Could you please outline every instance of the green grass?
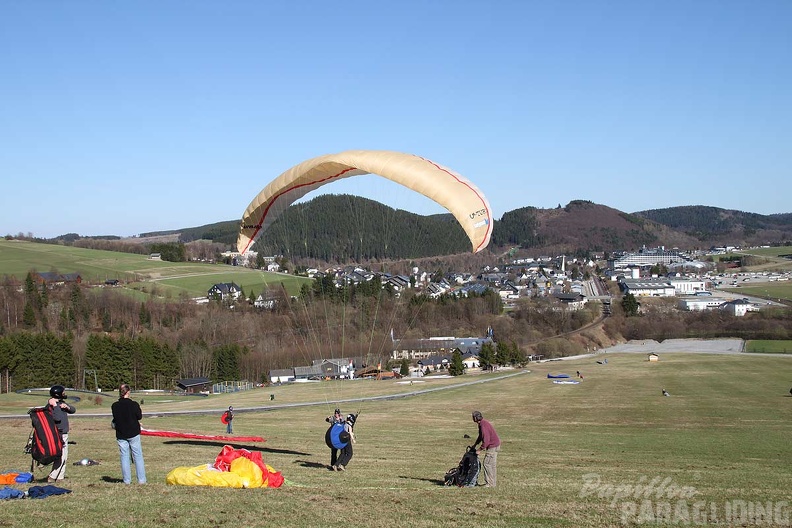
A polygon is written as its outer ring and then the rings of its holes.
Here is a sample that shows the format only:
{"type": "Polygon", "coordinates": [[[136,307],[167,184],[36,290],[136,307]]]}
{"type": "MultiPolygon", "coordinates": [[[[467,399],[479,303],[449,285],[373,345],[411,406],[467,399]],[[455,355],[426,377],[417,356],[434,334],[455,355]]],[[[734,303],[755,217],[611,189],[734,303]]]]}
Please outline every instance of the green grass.
{"type": "MultiPolygon", "coordinates": [[[[242,393],[184,400],[145,396],[144,413],[182,409],[212,409],[208,415],[145,417],[144,427],[222,435],[219,413],[231,403],[238,409],[235,434],[265,436],[267,443],[246,447],[262,451],[265,460],[288,479],[284,488],[243,490],[179,487],[163,484],[170,469],[212,462],[223,446],[218,443],[144,437],[143,442],[150,484],[128,487],[113,481],[121,476],[108,416],[88,417],[88,413],[107,413],[108,400],[97,406],[87,399],[77,404],[78,413],[72,420],[71,461],[87,457],[103,462],[94,467],[68,466],[66,486],[74,493],[39,501],[5,501],[0,526],[185,526],[428,527],[621,526],[620,501],[612,505],[606,490],[657,477],[696,489],[695,500],[723,505],[726,501],[787,501],[792,484],[788,463],[792,458],[792,397],[788,397],[790,360],[786,357],[664,354],[661,363],[647,363],[643,354],[610,355],[608,365],[597,365],[593,359],[533,364],[529,374],[412,397],[361,403],[354,458],[344,474],[325,470],[330,455],[322,439],[334,404],[253,412],[244,409],[269,404],[269,394],[275,394],[275,404],[399,392],[484,378],[472,374],[456,380],[436,380],[412,386],[376,381],[341,382],[273,387],[242,393]],[[504,443],[499,458],[499,486],[494,489],[457,489],[439,485],[444,473],[456,463],[477,434],[469,412],[479,408],[496,428],[504,443]],[[552,385],[545,374],[580,370],[585,378],[580,385],[552,385]],[[601,481],[593,493],[582,496],[584,477],[601,481]],[[664,387],[672,397],[660,396],[664,387]]],[[[29,459],[21,452],[29,431],[28,419],[5,419],[0,437],[0,468],[23,469],[29,459]]],[[[0,412],[18,414],[44,397],[2,394],[0,412]]],[[[341,405],[344,412],[358,411],[358,404],[341,405]]]]}
{"type": "Polygon", "coordinates": [[[780,246],[776,247],[754,248],[743,250],[736,253],[740,253],[760,256],[767,257],[780,257],[781,255],[785,255],[792,254],[792,246],[780,246]]]}
{"type": "Polygon", "coordinates": [[[141,299],[151,296],[175,299],[183,295],[191,297],[205,296],[214,283],[234,282],[242,287],[247,296],[252,291],[258,295],[267,287],[283,285],[291,295],[297,295],[302,284],[311,281],[307,278],[271,273],[219,264],[187,263],[176,263],[152,260],[145,255],[86,249],[21,241],[0,240],[0,276],[7,275],[23,280],[29,271],[71,273],[79,273],[85,283],[100,284],[109,279],[118,279],[122,281],[122,290],[141,299]]]}
{"type": "Polygon", "coordinates": [[[746,342],[745,352],[762,353],[775,353],[788,354],[792,353],[792,340],[751,340],[746,342]]]}
{"type": "Polygon", "coordinates": [[[768,299],[776,301],[792,301],[792,281],[771,282],[767,281],[758,283],[740,282],[740,288],[729,287],[721,288],[726,291],[768,299]]]}

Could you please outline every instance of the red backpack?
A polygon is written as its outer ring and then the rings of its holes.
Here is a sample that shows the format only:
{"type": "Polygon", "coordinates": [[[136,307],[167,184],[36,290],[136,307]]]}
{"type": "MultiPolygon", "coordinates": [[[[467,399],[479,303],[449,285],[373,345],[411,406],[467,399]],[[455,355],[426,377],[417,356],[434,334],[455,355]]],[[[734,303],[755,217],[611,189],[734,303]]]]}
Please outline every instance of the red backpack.
{"type": "Polygon", "coordinates": [[[51,464],[57,459],[61,458],[63,450],[63,442],[62,437],[56,426],[50,407],[34,407],[27,412],[31,416],[32,428],[25,451],[32,456],[31,467],[31,473],[35,462],[39,466],[45,466],[51,464]]]}

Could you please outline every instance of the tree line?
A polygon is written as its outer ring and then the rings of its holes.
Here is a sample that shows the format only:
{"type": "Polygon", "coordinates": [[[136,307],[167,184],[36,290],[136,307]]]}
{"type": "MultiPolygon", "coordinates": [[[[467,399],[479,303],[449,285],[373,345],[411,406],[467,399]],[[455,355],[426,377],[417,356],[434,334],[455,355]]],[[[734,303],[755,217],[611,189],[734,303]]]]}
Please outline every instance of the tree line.
{"type": "MultiPolygon", "coordinates": [[[[27,388],[27,384],[52,383],[53,375],[41,370],[26,371],[26,358],[36,358],[35,364],[56,364],[60,382],[79,387],[85,369],[97,371],[100,385],[115,385],[121,378],[141,388],[161,387],[177,378],[206,377],[214,381],[244,380],[263,381],[270,370],[311,364],[312,360],[339,357],[363,357],[369,365],[382,360],[384,365],[392,350],[391,335],[413,339],[441,335],[480,336],[491,325],[501,347],[509,347],[510,353],[524,350],[536,338],[587,323],[597,315],[593,310],[570,314],[547,302],[529,303],[504,316],[501,298],[493,291],[463,299],[446,295],[433,299],[410,290],[399,293],[374,282],[336,287],[325,278],[317,280],[293,299],[279,286],[265,293],[278,302],[273,310],[256,309],[246,298],[234,303],[219,302],[197,305],[186,299],[163,299],[152,295],[145,301],[137,300],[118,289],[76,284],[52,288],[37,284],[30,274],[23,283],[7,275],[0,284],[0,338],[4,352],[0,368],[12,371],[11,384],[16,388],[27,388]],[[60,362],[48,360],[50,351],[55,349],[60,362]],[[40,378],[32,378],[39,371],[40,378]]],[[[520,355],[506,356],[502,349],[499,361],[520,361],[520,355]]]]}

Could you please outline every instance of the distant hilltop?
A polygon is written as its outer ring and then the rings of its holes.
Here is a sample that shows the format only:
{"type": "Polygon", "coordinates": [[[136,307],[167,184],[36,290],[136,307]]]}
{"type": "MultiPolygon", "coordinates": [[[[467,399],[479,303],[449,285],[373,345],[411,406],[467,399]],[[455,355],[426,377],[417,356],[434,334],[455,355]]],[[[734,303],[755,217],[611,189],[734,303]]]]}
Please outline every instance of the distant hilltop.
{"type": "MultiPolygon", "coordinates": [[[[500,254],[512,250],[522,250],[538,254],[634,250],[644,246],[663,246],[685,248],[705,248],[716,246],[784,245],[792,242],[792,213],[765,215],[698,205],[649,210],[628,213],[586,200],[575,200],[562,207],[546,208],[524,207],[507,212],[494,222],[490,251],[500,254]]],[[[357,252],[364,258],[376,258],[376,248],[357,245],[351,248],[357,239],[374,238],[385,229],[393,231],[393,225],[398,226],[389,249],[393,257],[423,257],[465,253],[469,245],[461,229],[448,214],[423,216],[391,208],[373,200],[354,196],[330,194],[319,196],[307,202],[293,205],[272,227],[270,235],[259,241],[258,250],[270,254],[289,254],[295,257],[341,260],[357,252]],[[406,241],[421,240],[420,254],[408,254],[406,241]],[[355,218],[369,218],[365,226],[351,225],[355,218]],[[376,219],[389,219],[390,225],[378,224],[376,219]],[[312,244],[298,243],[310,239],[312,244]]],[[[84,237],[122,240],[126,242],[147,244],[207,240],[234,248],[239,228],[239,219],[174,230],[143,233],[136,237],[84,237]]],[[[71,234],[57,238],[68,241],[81,237],[71,234]]]]}

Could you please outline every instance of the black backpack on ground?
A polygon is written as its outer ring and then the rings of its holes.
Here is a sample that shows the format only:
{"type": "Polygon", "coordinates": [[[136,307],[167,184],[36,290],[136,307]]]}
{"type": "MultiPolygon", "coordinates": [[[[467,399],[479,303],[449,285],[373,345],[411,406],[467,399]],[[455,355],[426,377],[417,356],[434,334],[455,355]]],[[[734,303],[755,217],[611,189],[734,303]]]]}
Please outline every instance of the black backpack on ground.
{"type": "Polygon", "coordinates": [[[445,474],[444,482],[446,486],[473,487],[477,485],[478,477],[480,466],[475,448],[469,445],[457,467],[452,468],[445,474]]]}
{"type": "Polygon", "coordinates": [[[32,456],[31,467],[31,473],[34,465],[45,466],[51,464],[62,456],[63,448],[63,440],[61,435],[57,428],[50,407],[34,407],[27,412],[30,416],[33,429],[31,431],[25,451],[32,456]]]}

